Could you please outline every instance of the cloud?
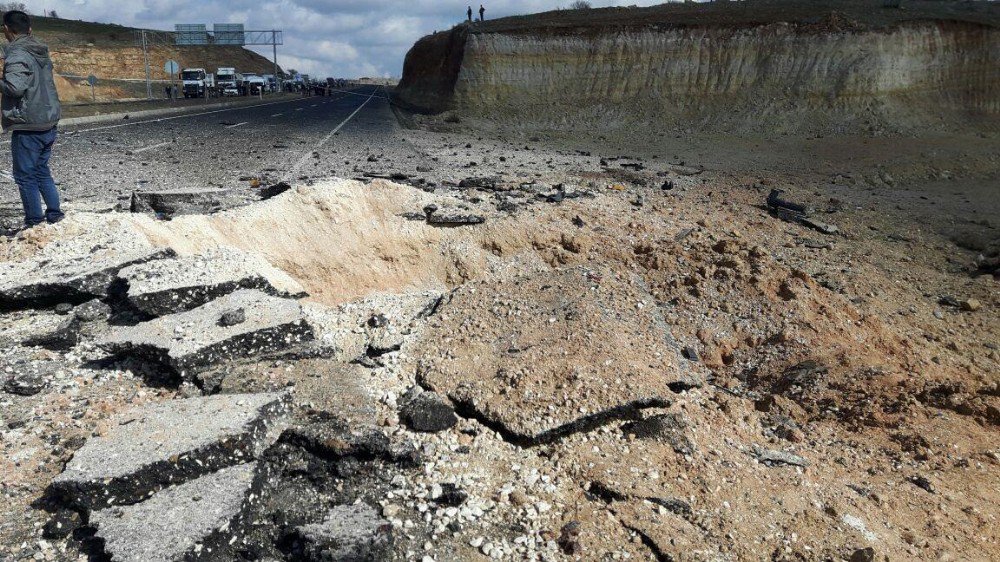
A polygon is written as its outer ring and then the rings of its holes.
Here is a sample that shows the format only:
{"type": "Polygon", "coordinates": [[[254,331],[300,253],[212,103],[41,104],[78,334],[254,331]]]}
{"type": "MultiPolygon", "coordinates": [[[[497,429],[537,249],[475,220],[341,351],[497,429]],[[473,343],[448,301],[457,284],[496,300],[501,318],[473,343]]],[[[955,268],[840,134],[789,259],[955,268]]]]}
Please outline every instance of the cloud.
{"type": "MultiPolygon", "coordinates": [[[[436,30],[448,29],[465,18],[466,7],[470,5],[477,11],[480,2],[486,6],[488,19],[550,10],[569,5],[572,0],[500,0],[473,2],[469,0],[276,0],[269,2],[253,0],[56,0],[45,0],[44,10],[57,10],[60,17],[158,29],[172,30],[175,23],[205,23],[210,29],[213,23],[244,23],[248,30],[282,29],[285,44],[278,47],[278,61],[281,66],[318,76],[356,77],[361,76],[400,76],[405,53],[417,39],[436,30]]],[[[657,4],[656,0],[634,1],[592,0],[593,6],[657,4]]],[[[270,46],[251,48],[270,59],[270,46]]]]}

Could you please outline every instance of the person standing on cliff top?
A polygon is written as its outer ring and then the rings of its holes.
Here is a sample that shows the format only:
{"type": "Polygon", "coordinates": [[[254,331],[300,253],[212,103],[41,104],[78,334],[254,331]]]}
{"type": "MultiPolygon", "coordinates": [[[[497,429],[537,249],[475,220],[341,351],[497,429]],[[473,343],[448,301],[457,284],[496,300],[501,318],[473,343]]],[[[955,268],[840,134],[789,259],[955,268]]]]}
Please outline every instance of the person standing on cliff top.
{"type": "Polygon", "coordinates": [[[12,174],[18,187],[25,214],[24,222],[26,229],[44,222],[55,223],[65,217],[60,208],[60,198],[49,167],[50,152],[57,136],[57,126],[61,116],[61,109],[53,77],[53,67],[48,47],[32,36],[30,17],[22,11],[8,11],[3,14],[2,21],[4,35],[8,42],[5,52],[0,91],[2,98],[0,123],[5,131],[11,130],[12,174]],[[42,201],[46,207],[43,214],[42,201]]]}
{"type": "Polygon", "coordinates": [[[480,20],[481,22],[485,21],[484,18],[485,9],[482,3],[479,9],[480,20]]]}
{"type": "Polygon", "coordinates": [[[473,20],[473,12],[471,6],[468,6],[467,11],[467,17],[470,24],[473,20]]]}

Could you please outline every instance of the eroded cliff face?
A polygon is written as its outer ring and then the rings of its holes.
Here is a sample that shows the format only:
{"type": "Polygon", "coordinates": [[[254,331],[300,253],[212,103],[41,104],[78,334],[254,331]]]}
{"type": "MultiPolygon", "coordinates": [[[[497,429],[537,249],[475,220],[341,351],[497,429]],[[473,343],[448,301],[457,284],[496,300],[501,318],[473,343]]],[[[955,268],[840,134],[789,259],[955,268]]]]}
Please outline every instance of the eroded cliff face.
{"type": "Polygon", "coordinates": [[[750,133],[800,133],[909,132],[963,128],[973,125],[995,127],[1000,109],[1000,29],[971,23],[917,22],[877,31],[822,32],[784,23],[744,28],[706,27],[612,31],[556,35],[447,32],[421,41],[409,53],[398,95],[403,102],[434,111],[454,110],[465,117],[562,129],[598,126],[612,128],[643,126],[670,129],[750,133]],[[452,65],[428,63],[448,59],[452,65]]]}

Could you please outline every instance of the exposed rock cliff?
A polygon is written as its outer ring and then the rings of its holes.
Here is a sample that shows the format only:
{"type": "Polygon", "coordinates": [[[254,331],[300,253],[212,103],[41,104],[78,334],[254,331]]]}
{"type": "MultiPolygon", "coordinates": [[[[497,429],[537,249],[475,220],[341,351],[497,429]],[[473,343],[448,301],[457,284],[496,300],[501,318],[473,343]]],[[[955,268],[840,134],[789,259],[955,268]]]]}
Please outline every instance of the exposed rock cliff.
{"type": "Polygon", "coordinates": [[[403,104],[434,112],[453,110],[462,116],[506,123],[516,121],[558,130],[599,125],[610,128],[641,126],[735,132],[828,132],[945,130],[975,124],[995,127],[1000,113],[1000,28],[986,23],[967,21],[906,21],[886,27],[867,27],[832,13],[810,24],[781,22],[758,25],[728,25],[596,27],[500,31],[463,27],[421,39],[408,54],[398,95],[403,104]]]}

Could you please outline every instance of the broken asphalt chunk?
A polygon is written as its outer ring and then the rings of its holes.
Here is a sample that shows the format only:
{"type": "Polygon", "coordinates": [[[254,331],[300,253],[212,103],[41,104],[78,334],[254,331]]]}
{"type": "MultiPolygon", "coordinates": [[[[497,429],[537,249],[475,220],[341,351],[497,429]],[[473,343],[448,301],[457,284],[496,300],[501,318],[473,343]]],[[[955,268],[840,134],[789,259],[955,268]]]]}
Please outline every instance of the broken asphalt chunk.
{"type": "Polygon", "coordinates": [[[454,409],[450,403],[443,397],[434,392],[421,392],[405,402],[400,410],[400,418],[411,429],[422,432],[438,432],[448,429],[457,423],[454,409]]]}
{"type": "Polygon", "coordinates": [[[109,334],[98,341],[98,345],[110,353],[140,358],[166,366],[186,377],[191,374],[185,371],[230,360],[298,347],[314,338],[314,331],[305,318],[301,305],[297,301],[270,296],[255,290],[239,290],[192,310],[162,317],[132,326],[115,328],[109,334]],[[219,320],[223,313],[238,308],[245,309],[245,322],[230,326],[221,326],[219,320]]]}
{"type": "Polygon", "coordinates": [[[176,562],[192,560],[234,560],[235,554],[227,554],[227,549],[244,544],[251,511],[261,500],[260,492],[263,476],[255,462],[232,466],[179,485],[161,490],[140,503],[103,509],[91,514],[89,524],[96,529],[96,536],[103,540],[105,553],[115,562],[176,562]]]}
{"type": "Polygon", "coordinates": [[[149,213],[170,217],[178,215],[201,214],[209,214],[231,208],[242,206],[258,199],[257,195],[251,191],[247,190],[209,188],[207,189],[189,189],[154,191],[139,191],[133,192],[130,203],[130,211],[134,213],[149,213]]]}
{"type": "Polygon", "coordinates": [[[118,417],[104,434],[89,439],[74,455],[50,486],[50,492],[68,505],[85,509],[95,509],[138,502],[166,486],[182,483],[218,469],[250,461],[276,437],[268,431],[286,412],[289,396],[283,393],[221,395],[175,400],[135,408],[118,417]]]}
{"type": "Polygon", "coordinates": [[[273,295],[302,294],[301,286],[281,276],[281,285],[286,291],[276,289],[264,275],[273,275],[274,268],[262,259],[240,251],[219,248],[202,254],[149,262],[123,268],[118,273],[118,277],[127,289],[126,298],[131,306],[143,313],[152,316],[161,316],[193,309],[217,298],[241,289],[256,289],[273,295]]]}
{"type": "Polygon", "coordinates": [[[172,257],[176,254],[170,249],[138,249],[127,251],[111,251],[104,249],[85,255],[78,255],[62,259],[38,260],[22,263],[11,263],[0,267],[0,309],[36,308],[64,302],[78,303],[97,298],[108,297],[118,272],[123,268],[132,265],[172,257]]]}
{"type": "Polygon", "coordinates": [[[481,215],[473,214],[463,209],[451,207],[440,208],[436,205],[432,204],[427,206],[423,209],[428,224],[439,226],[454,226],[478,224],[485,222],[485,217],[481,215]]]}

